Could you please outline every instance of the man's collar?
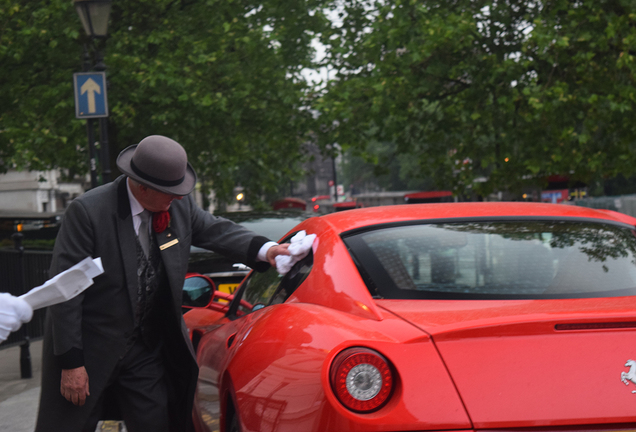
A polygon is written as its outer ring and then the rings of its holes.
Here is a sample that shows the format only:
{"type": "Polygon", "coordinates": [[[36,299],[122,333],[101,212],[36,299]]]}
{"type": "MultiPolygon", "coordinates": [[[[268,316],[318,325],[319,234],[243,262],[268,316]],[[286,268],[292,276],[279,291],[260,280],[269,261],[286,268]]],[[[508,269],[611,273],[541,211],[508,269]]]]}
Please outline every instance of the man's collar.
{"type": "Polygon", "coordinates": [[[130,188],[129,181],[128,177],[125,179],[126,183],[126,187],[127,189],[130,206],[132,216],[135,216],[144,211],[143,207],[134,196],[130,188]]]}

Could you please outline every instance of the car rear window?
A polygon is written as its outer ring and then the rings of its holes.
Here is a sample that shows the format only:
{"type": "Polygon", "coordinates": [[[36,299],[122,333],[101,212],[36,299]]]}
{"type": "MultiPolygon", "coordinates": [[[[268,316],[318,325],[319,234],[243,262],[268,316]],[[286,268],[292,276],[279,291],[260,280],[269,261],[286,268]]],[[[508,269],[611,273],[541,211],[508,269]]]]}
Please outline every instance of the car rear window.
{"type": "Polygon", "coordinates": [[[457,223],[423,224],[386,227],[345,236],[344,240],[371,292],[376,298],[402,299],[478,299],[606,297],[636,294],[636,233],[631,227],[595,222],[542,220],[538,221],[476,221],[457,223]]]}

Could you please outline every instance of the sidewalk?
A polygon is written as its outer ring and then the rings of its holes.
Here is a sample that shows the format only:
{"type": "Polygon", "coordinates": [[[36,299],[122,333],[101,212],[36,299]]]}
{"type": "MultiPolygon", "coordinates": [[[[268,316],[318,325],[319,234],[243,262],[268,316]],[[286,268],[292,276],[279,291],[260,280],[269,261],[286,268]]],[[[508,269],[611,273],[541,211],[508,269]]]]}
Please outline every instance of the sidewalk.
{"type": "MultiPolygon", "coordinates": [[[[41,375],[42,339],[31,342],[29,349],[31,360],[32,378],[21,379],[20,360],[21,346],[0,349],[0,432],[34,432],[40,395],[41,375]]],[[[123,422],[113,421],[105,421],[98,424],[95,432],[126,432],[126,428],[123,422]]]]}
{"type": "Polygon", "coordinates": [[[20,362],[20,346],[0,349],[0,431],[13,432],[34,432],[40,393],[42,340],[31,341],[29,349],[31,360],[32,378],[21,379],[20,362]]]}

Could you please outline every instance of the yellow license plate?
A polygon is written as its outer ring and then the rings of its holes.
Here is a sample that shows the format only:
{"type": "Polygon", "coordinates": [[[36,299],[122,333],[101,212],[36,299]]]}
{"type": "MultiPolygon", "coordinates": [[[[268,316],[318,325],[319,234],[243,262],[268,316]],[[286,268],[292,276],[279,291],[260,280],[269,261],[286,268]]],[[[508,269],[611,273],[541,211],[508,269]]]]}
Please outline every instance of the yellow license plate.
{"type": "Polygon", "coordinates": [[[218,292],[219,291],[229,294],[233,294],[236,290],[238,288],[239,284],[219,284],[218,288],[218,292]]]}

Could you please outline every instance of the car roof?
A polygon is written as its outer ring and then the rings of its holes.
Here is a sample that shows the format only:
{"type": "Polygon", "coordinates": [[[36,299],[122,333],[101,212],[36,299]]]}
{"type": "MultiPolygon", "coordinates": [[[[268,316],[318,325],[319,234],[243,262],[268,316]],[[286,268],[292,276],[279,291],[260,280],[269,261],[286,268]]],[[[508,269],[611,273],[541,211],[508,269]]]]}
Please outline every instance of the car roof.
{"type": "Polygon", "coordinates": [[[409,204],[363,208],[328,214],[320,217],[325,222],[338,232],[344,232],[361,228],[376,224],[398,223],[407,221],[424,220],[438,220],[462,218],[504,217],[575,218],[604,220],[632,225],[636,225],[636,218],[610,210],[596,209],[571,205],[522,202],[463,202],[457,203],[409,204]]]}
{"type": "Polygon", "coordinates": [[[309,277],[311,289],[298,289],[291,297],[292,302],[320,304],[335,309],[367,318],[381,320],[383,313],[372,298],[358,273],[348,273],[354,264],[346,248],[339,238],[341,234],[379,225],[407,223],[411,221],[448,221],[466,219],[504,219],[509,217],[519,220],[536,217],[537,219],[552,218],[559,220],[573,219],[623,224],[632,226],[636,225],[636,219],[627,215],[612,211],[593,209],[571,205],[516,202],[477,202],[473,203],[452,203],[408,204],[362,208],[323,215],[307,219],[296,228],[305,231],[309,234],[319,234],[314,246],[314,251],[323,250],[321,254],[314,254],[314,267],[324,269],[319,272],[312,272],[309,277]],[[329,300],[338,297],[338,302],[329,300]],[[344,274],[348,277],[335,277],[344,274]]]}

